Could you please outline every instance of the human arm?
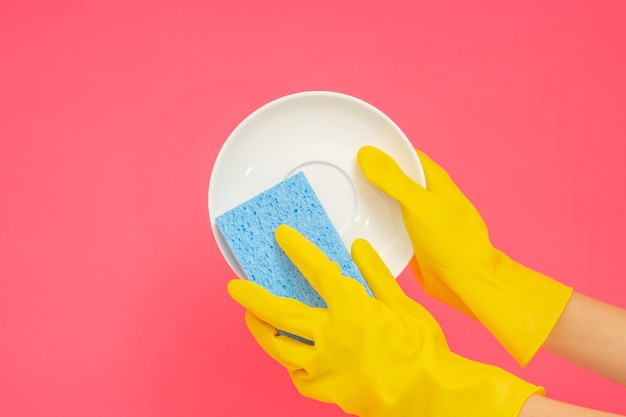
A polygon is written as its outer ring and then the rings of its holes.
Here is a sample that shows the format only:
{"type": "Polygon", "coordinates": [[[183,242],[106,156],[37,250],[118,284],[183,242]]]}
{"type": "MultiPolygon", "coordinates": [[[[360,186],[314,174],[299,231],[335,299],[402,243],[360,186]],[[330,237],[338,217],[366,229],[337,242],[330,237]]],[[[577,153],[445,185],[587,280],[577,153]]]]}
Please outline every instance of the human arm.
{"type": "MultiPolygon", "coordinates": [[[[482,322],[522,366],[528,362],[539,348],[543,348],[569,361],[626,386],[626,311],[580,294],[548,277],[519,264],[491,245],[486,226],[478,212],[452,181],[444,170],[422,153],[418,152],[425,170],[428,189],[424,189],[402,174],[400,168],[374,148],[359,153],[359,163],[366,177],[401,204],[405,224],[414,245],[415,257],[411,265],[418,281],[425,292],[482,322]]],[[[520,413],[520,417],[606,417],[615,415],[559,402],[535,395],[526,402],[520,413]]]]}
{"type": "Polygon", "coordinates": [[[564,311],[543,346],[548,351],[566,360],[620,384],[626,386],[626,310],[602,302],[593,298],[574,292],[564,311]]]}
{"type": "Polygon", "coordinates": [[[425,292],[483,323],[498,340],[523,367],[541,347],[565,359],[626,386],[626,311],[580,294],[550,278],[515,261],[491,244],[486,225],[478,212],[444,170],[424,154],[418,151],[426,175],[427,189],[423,188],[404,174],[393,160],[376,148],[366,147],[359,152],[358,159],[365,176],[374,184],[400,203],[405,224],[413,243],[415,257],[411,265],[418,281],[425,292]]]}
{"type": "Polygon", "coordinates": [[[532,395],[526,402],[519,413],[519,417],[623,417],[620,415],[581,407],[547,398],[542,396],[532,395]]]}

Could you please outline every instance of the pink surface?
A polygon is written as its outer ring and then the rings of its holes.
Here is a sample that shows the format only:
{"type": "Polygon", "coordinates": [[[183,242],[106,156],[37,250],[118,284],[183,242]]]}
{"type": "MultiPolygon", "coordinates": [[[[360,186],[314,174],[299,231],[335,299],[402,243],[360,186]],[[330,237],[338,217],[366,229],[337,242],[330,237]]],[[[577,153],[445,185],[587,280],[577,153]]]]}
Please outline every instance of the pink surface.
{"type": "MultiPolygon", "coordinates": [[[[226,296],[225,284],[233,276],[212,238],[207,213],[207,185],[213,162],[225,138],[243,117],[267,101],[300,90],[327,89],[355,95],[377,106],[395,120],[413,142],[445,167],[484,215],[495,243],[519,260],[599,299],[626,307],[625,211],[626,55],[626,5],[623,1],[553,2],[533,1],[514,6],[500,2],[337,2],[325,0],[312,2],[64,2],[60,4],[9,2],[0,14],[0,182],[3,206],[0,215],[0,415],[5,416],[218,416],[340,416],[340,409],[299,397],[283,369],[266,357],[244,328],[243,311],[226,296]]],[[[550,397],[626,414],[624,389],[543,352],[522,371],[479,325],[423,295],[407,270],[399,279],[408,292],[431,309],[441,323],[454,349],[467,356],[499,365],[547,388],[550,397]]]]}

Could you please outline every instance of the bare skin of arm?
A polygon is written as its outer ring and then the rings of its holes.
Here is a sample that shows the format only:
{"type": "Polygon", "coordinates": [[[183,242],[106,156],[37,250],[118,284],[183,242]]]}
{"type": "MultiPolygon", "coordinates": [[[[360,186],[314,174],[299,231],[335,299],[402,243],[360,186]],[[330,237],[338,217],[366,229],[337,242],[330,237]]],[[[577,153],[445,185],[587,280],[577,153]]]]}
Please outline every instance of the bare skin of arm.
{"type": "MultiPolygon", "coordinates": [[[[620,384],[626,386],[626,310],[602,302],[575,292],[550,335],[544,344],[543,348],[564,359],[620,384]]],[[[518,417],[615,417],[619,415],[576,406],[540,396],[535,394],[525,403],[518,417]]]]}
{"type": "Polygon", "coordinates": [[[626,310],[602,302],[575,292],[553,330],[543,346],[546,350],[568,361],[626,387],[626,310]]]}
{"type": "Polygon", "coordinates": [[[519,414],[519,417],[623,417],[623,416],[576,406],[547,398],[538,395],[534,395],[528,399],[519,414]]]}

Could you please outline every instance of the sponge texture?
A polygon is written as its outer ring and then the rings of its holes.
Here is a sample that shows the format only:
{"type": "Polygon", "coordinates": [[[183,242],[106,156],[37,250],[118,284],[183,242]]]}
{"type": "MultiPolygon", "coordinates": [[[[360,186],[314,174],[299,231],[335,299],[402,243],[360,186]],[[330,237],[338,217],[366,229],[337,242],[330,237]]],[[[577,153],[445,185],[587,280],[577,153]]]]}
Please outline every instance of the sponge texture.
{"type": "Polygon", "coordinates": [[[351,277],[362,283],[371,297],[373,295],[355,264],[310,184],[303,173],[299,172],[216,218],[216,223],[224,238],[248,279],[260,285],[277,296],[295,298],[312,307],[327,307],[324,301],[284,253],[276,241],[274,235],[276,228],[282,224],[290,225],[319,247],[331,260],[338,263],[344,276],[351,277]]]}

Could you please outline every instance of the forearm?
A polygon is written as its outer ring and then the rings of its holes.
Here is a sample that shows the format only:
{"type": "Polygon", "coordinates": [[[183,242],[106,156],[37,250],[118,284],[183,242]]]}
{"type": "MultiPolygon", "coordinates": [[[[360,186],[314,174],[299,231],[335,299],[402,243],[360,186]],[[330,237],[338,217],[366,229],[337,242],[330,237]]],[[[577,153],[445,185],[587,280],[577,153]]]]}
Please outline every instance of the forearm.
{"type": "Polygon", "coordinates": [[[519,417],[624,417],[619,415],[585,408],[553,400],[538,395],[534,395],[526,401],[519,414],[519,417]]]}
{"type": "Polygon", "coordinates": [[[568,361],[576,364],[625,386],[626,384],[626,310],[604,303],[578,293],[574,293],[560,318],[543,346],[547,350],[568,361]]]}

